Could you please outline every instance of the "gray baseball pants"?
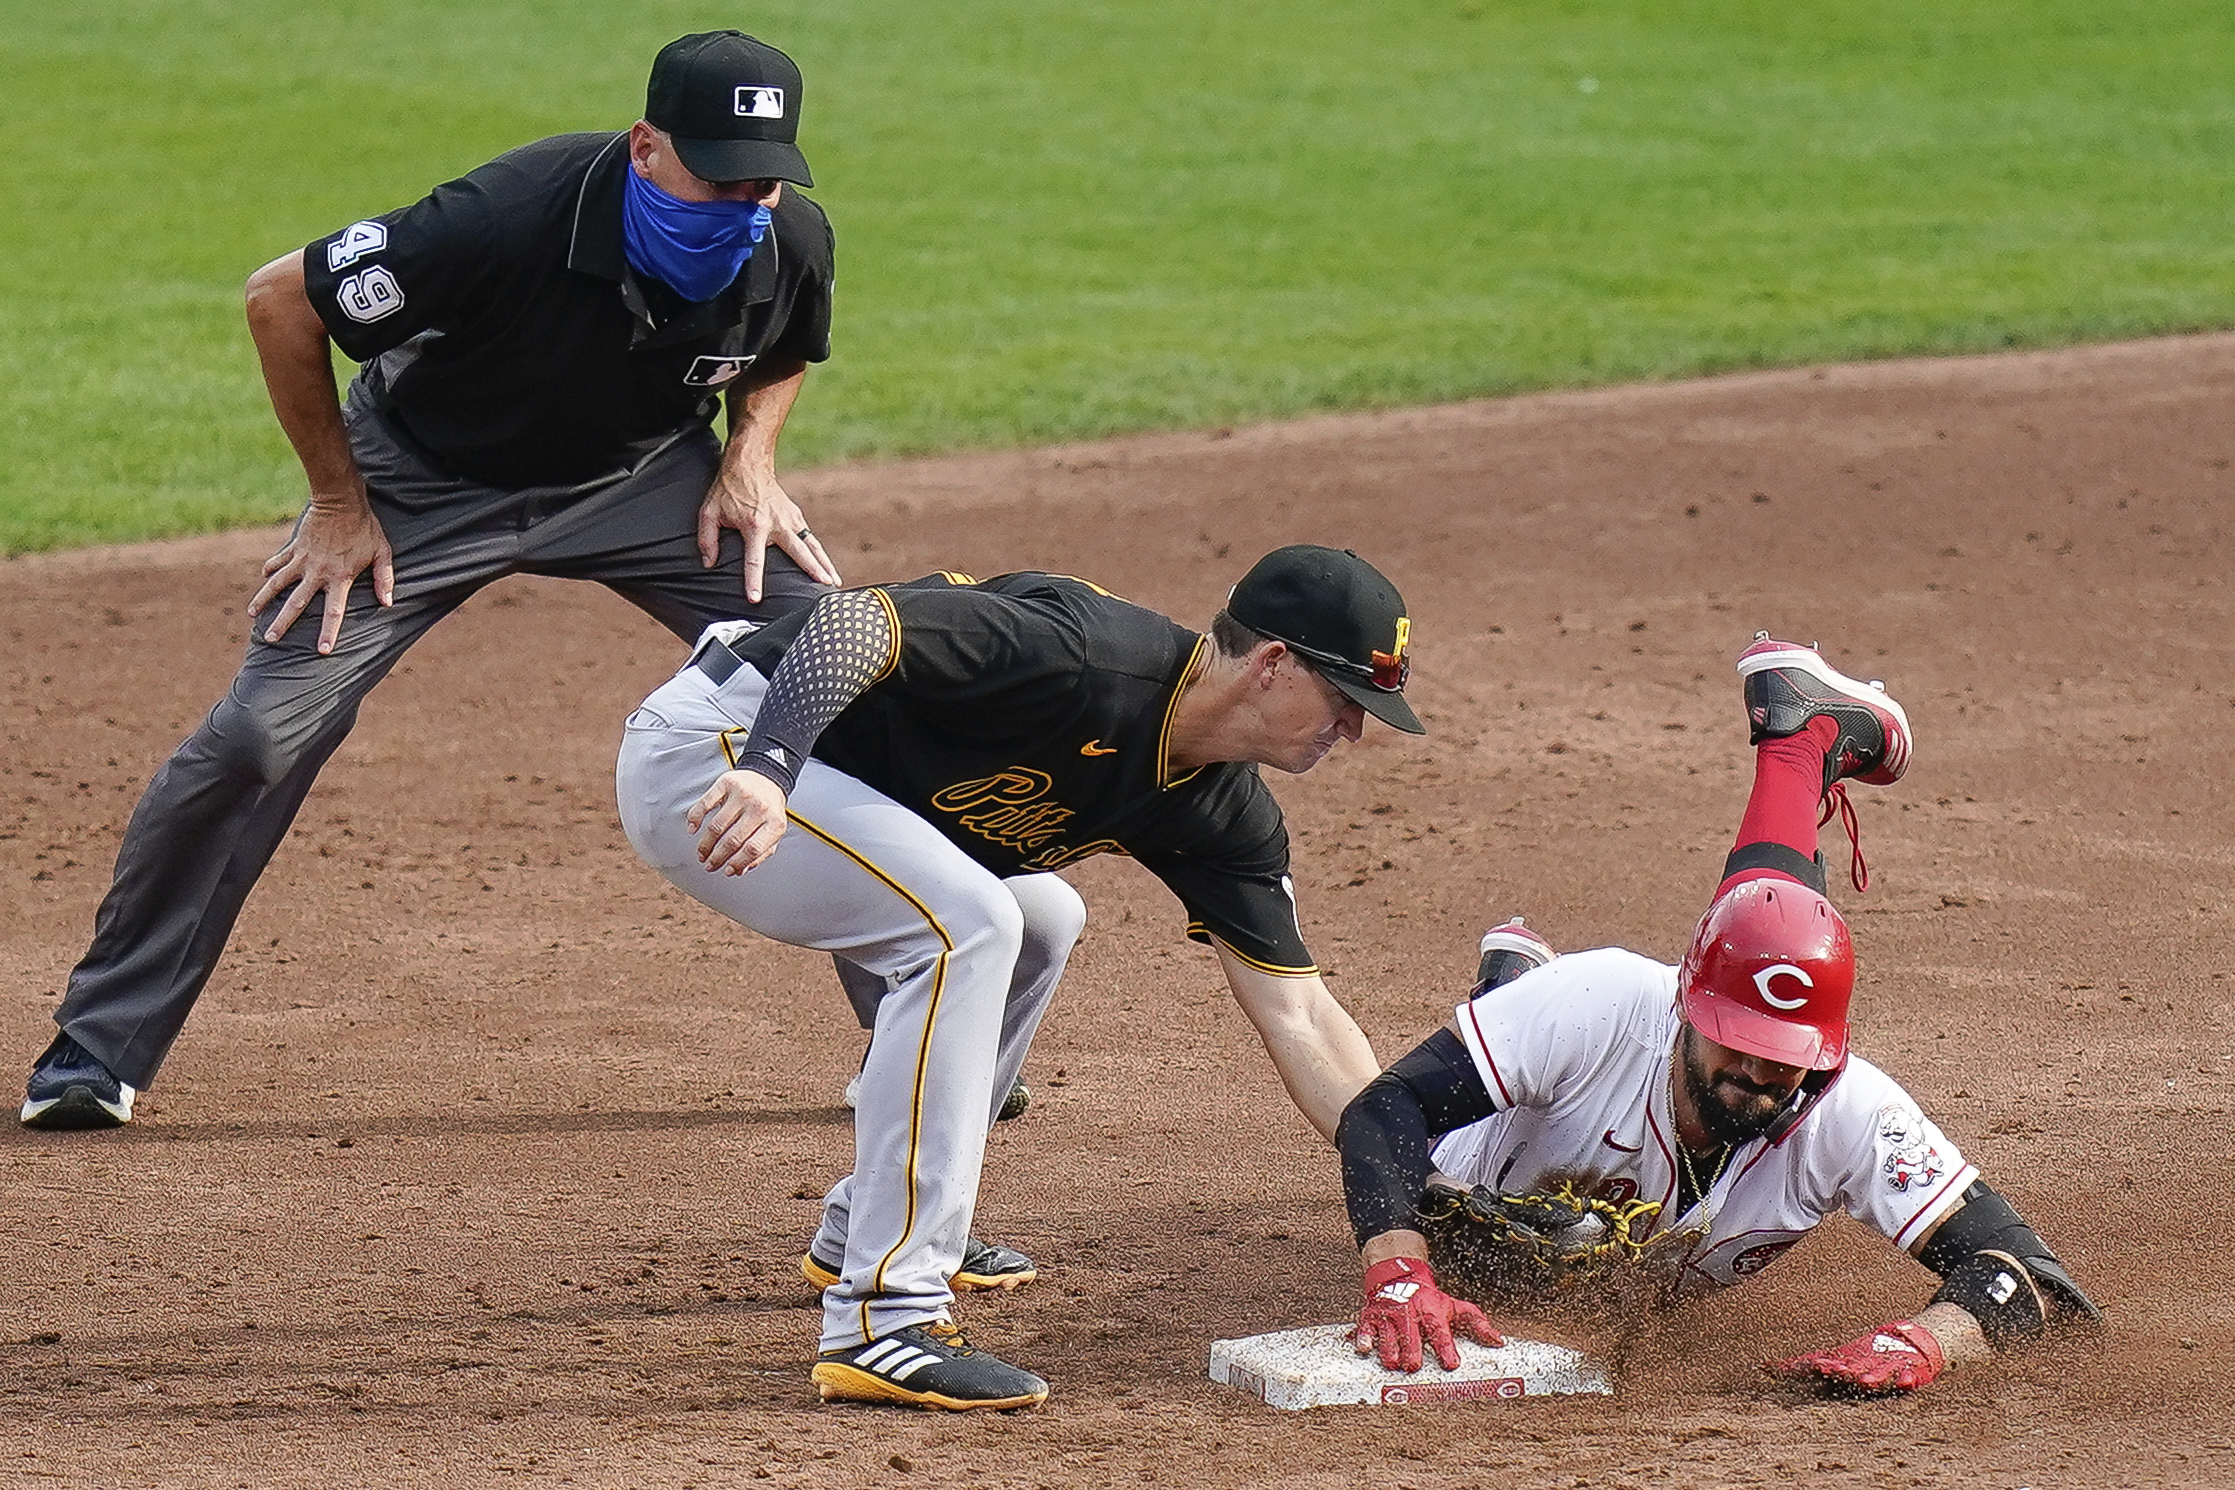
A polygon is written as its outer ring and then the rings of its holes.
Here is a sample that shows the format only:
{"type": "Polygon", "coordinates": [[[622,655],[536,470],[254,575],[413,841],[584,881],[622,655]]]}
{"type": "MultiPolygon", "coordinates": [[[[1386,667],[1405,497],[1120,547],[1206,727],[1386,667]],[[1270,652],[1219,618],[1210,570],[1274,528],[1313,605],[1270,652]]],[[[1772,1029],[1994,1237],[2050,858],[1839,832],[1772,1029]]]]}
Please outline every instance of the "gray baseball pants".
{"type": "Polygon", "coordinates": [[[789,829],[771,857],[742,876],[706,871],[685,813],[729,766],[729,753],[749,733],[767,682],[749,665],[718,686],[695,666],[687,666],[629,717],[615,772],[623,828],[639,854],[673,884],[715,910],[776,941],[830,952],[888,982],[879,1004],[855,1115],[856,1167],[830,1191],[813,1250],[843,1261],[840,1282],[823,1292],[822,1349],[842,1349],[947,1315],[974,1208],[989,1124],[1018,1073],[1085,921],[1085,904],[1070,886],[1052,873],[1000,878],[968,857],[929,822],[857,779],[811,759],[788,800],[789,829]]]}
{"type": "Polygon", "coordinates": [[[368,573],[351,588],[343,631],[331,656],[316,653],[322,605],[316,601],[276,644],[261,637],[281,599],[257,620],[242,667],[224,699],[154,775],[130,821],[89,949],[72,973],[55,1021],[122,1080],[138,1089],[149,1087],[218,962],[246,897],[277,848],[321,768],[352,728],[362,699],[427,630],[487,584],[516,572],[599,581],[688,642],[715,620],[772,618],[823,592],[774,547],[767,551],[762,603],[748,608],[742,588],[742,539],[724,530],[718,565],[703,568],[696,546],[697,512],[717,469],[720,446],[703,426],[648,447],[625,468],[579,485],[506,489],[443,472],[413,449],[353,387],[344,418],[374,509],[394,552],[396,581],[393,607],[377,606],[368,573]]]}

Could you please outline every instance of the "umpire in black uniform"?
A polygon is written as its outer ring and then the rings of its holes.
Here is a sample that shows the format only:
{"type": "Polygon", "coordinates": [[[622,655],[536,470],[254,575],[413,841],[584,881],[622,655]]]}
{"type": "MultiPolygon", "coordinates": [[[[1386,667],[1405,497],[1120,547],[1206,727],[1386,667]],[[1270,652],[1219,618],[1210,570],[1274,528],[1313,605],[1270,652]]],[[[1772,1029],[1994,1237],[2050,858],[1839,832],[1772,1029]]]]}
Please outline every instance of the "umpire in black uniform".
{"type": "Polygon", "coordinates": [[[834,246],[825,214],[787,186],[813,184],[796,142],[802,79],[788,56],[752,38],[729,30],[682,37],[658,54],[642,119],[626,131],[561,135],[513,150],[405,208],[351,225],[262,267],[247,283],[247,315],[276,414],[307,475],[311,498],[287,544],[266,563],[248,653],[229,693],[153,778],[130,823],[92,941],[55,1016],[61,1031],[31,1072],[21,1121],[36,1128],[105,1127],[129,1121],[135,1089],[149,1086],[213,969],[241,908],[324,763],[353,726],[359,702],[426,630],[489,582],[515,572],[599,580],[686,640],[719,619],[766,619],[809,602],[840,576],[775,476],[776,440],[810,363],[827,358],[834,246]],[[331,345],[364,364],[343,402],[336,398],[331,345]],[[709,427],[726,397],[727,440],[709,427]]]}

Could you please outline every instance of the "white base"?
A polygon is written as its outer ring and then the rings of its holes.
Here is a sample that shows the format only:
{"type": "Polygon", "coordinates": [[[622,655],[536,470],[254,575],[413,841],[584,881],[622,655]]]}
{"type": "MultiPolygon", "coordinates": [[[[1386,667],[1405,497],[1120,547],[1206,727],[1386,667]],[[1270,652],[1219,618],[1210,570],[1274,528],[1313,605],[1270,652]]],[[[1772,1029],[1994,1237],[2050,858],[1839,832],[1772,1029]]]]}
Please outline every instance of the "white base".
{"type": "Polygon", "coordinates": [[[1508,1337],[1505,1346],[1494,1348],[1459,1340],[1460,1367],[1445,1373],[1430,1354],[1420,1373],[1386,1371],[1373,1356],[1358,1356],[1349,1340],[1353,1326],[1334,1323],[1211,1343],[1208,1372],[1212,1380],[1238,1387],[1276,1408],[1295,1409],[1340,1405],[1401,1405],[1469,1399],[1501,1400],[1552,1394],[1611,1394],[1614,1389],[1604,1368],[1580,1352],[1551,1343],[1508,1337]]]}

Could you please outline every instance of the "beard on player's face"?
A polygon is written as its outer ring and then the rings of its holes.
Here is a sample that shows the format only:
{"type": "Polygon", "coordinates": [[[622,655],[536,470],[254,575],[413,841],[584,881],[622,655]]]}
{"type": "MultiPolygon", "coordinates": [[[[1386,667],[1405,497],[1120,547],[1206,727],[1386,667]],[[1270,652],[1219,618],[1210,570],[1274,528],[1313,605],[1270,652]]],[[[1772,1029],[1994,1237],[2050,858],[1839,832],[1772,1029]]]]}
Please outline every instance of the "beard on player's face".
{"type": "Polygon", "coordinates": [[[1688,1098],[1701,1125],[1715,1142],[1727,1145],[1745,1143],[1765,1134],[1783,1112],[1798,1085],[1759,1084],[1732,1064],[1741,1057],[1709,1040],[1687,1024],[1680,1045],[1680,1067],[1688,1098]]]}

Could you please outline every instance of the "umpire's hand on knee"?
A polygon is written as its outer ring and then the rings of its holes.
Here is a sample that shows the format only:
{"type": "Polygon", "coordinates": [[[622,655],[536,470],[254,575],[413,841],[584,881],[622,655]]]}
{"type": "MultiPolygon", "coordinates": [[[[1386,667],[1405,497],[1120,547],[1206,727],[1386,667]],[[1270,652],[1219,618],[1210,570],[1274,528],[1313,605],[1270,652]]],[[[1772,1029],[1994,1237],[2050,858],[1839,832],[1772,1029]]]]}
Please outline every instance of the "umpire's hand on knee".
{"type": "Polygon", "coordinates": [[[772,779],[752,770],[734,770],[724,773],[687,813],[686,828],[698,836],[697,854],[707,870],[740,875],[770,856],[787,827],[786,794],[772,779]]]}
{"type": "Polygon", "coordinates": [[[357,576],[371,569],[374,598],[384,608],[394,602],[394,565],[392,549],[359,484],[351,492],[314,495],[285,546],[263,564],[264,581],[247,606],[250,616],[258,615],[289,586],[293,590],[264,633],[265,640],[276,644],[316,599],[324,598],[317,652],[330,655],[342,630],[349,593],[357,576]]]}

